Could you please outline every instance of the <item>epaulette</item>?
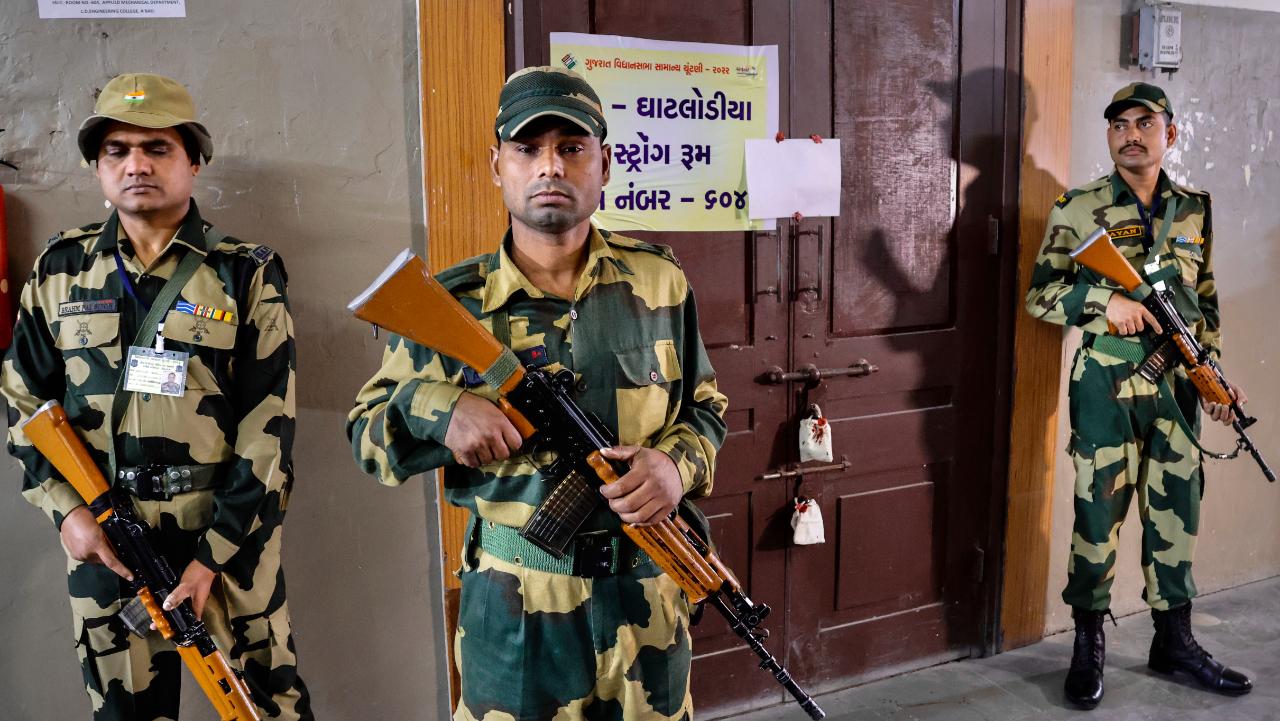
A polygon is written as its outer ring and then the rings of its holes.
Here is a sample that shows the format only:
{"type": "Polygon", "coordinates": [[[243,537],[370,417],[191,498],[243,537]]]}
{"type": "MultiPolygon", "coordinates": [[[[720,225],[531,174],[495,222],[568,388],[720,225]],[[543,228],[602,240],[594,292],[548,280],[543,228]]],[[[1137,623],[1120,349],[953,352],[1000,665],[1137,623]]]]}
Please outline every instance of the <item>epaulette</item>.
{"type": "Polygon", "coordinates": [[[88,236],[95,236],[100,234],[102,227],[105,223],[100,222],[57,233],[48,240],[46,244],[49,248],[62,241],[78,241],[88,236]]]}
{"type": "Polygon", "coordinates": [[[1179,185],[1178,188],[1187,194],[1208,198],[1210,197],[1210,193],[1208,191],[1202,190],[1187,186],[1179,185]]]}
{"type": "Polygon", "coordinates": [[[601,230],[601,236],[608,244],[625,249],[651,253],[662,257],[680,268],[681,266],[670,246],[645,242],[632,238],[611,233],[601,230]]]}
{"type": "MultiPolygon", "coordinates": [[[[274,257],[276,251],[268,246],[249,243],[232,236],[222,234],[218,231],[214,248],[223,252],[246,256],[252,260],[259,266],[264,265],[274,257]]],[[[206,234],[210,230],[206,228],[206,234]]]]}
{"type": "Polygon", "coordinates": [[[447,290],[451,292],[484,283],[487,268],[491,260],[491,254],[483,254],[462,261],[436,274],[435,279],[447,290]]]}
{"type": "Polygon", "coordinates": [[[1108,175],[1079,187],[1070,189],[1065,192],[1056,199],[1055,206],[1059,208],[1064,208],[1076,197],[1102,189],[1109,186],[1110,181],[1108,175]]]}

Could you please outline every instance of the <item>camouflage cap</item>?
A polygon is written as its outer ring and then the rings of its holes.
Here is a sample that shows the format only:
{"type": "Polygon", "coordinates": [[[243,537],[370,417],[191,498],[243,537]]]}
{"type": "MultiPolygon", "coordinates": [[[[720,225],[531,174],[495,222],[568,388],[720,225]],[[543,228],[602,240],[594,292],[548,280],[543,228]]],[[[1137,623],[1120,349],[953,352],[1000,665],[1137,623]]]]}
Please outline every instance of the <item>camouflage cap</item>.
{"type": "Polygon", "coordinates": [[[1104,111],[1104,118],[1110,120],[1128,108],[1137,105],[1143,106],[1157,113],[1162,112],[1167,113],[1170,119],[1174,116],[1171,104],[1165,92],[1159,87],[1141,82],[1134,82],[1117,91],[1104,111]]]}
{"type": "Polygon", "coordinates": [[[196,111],[194,101],[184,86],[172,79],[154,74],[130,73],[114,77],[102,90],[95,105],[94,114],[84,120],[78,132],[78,145],[85,162],[97,161],[99,135],[97,131],[106,123],[116,121],[145,128],[156,129],[183,126],[192,134],[206,163],[212,159],[213,143],[208,130],[195,120],[196,111]]]}
{"type": "Polygon", "coordinates": [[[509,140],[531,121],[545,115],[560,116],[582,128],[590,135],[604,139],[608,131],[599,97],[583,77],[575,72],[549,66],[524,68],[508,77],[500,93],[498,114],[495,120],[495,133],[499,140],[509,140]]]}

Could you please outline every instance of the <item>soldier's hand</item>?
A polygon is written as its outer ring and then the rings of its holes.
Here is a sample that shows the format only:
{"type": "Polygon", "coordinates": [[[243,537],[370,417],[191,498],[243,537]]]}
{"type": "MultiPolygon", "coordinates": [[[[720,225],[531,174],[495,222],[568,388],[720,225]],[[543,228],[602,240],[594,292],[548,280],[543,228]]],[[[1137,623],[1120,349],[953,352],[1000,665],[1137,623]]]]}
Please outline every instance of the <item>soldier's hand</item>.
{"type": "Polygon", "coordinates": [[[519,452],[524,440],[512,423],[494,404],[481,396],[464,391],[455,404],[443,443],[452,451],[458,463],[473,468],[495,461],[504,460],[519,452]]]}
{"type": "Polygon", "coordinates": [[[601,493],[607,500],[611,509],[625,522],[643,526],[656,524],[665,519],[677,505],[683,496],[683,484],[678,470],[673,460],[665,453],[652,449],[633,446],[618,446],[604,450],[602,454],[607,458],[629,463],[631,469],[615,482],[601,487],[601,493]]]}
{"type": "Polygon", "coordinates": [[[1162,328],[1148,309],[1140,303],[1129,298],[1118,292],[1111,295],[1106,308],[1106,319],[1119,335],[1126,336],[1141,332],[1148,325],[1157,333],[1163,332],[1162,328]]]}
{"type": "MultiPolygon", "coordinates": [[[[1230,405],[1206,401],[1202,396],[1200,405],[1213,421],[1228,425],[1235,421],[1236,417],[1230,405]]],[[[1232,398],[1236,400],[1240,406],[1244,406],[1248,401],[1247,395],[1237,386],[1228,381],[1232,398]]]]}
{"type": "Polygon", "coordinates": [[[105,534],[94,518],[87,506],[78,506],[64,518],[60,528],[61,540],[69,556],[77,561],[104,565],[129,582],[133,580],[132,574],[116,555],[105,534]]]}
{"type": "Polygon", "coordinates": [[[193,560],[185,569],[178,584],[164,600],[162,605],[165,610],[172,610],[180,605],[184,601],[190,599],[194,613],[199,618],[202,614],[213,584],[218,576],[217,572],[211,570],[197,560],[193,560]]]}

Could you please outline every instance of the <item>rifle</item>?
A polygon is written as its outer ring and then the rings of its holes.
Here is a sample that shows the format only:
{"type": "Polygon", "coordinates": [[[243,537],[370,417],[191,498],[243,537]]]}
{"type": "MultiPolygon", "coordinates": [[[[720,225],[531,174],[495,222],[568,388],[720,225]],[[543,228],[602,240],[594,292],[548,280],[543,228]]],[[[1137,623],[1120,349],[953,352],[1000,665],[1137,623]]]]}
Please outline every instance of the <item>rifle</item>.
{"type": "Polygon", "coordinates": [[[178,579],[165,559],[153,547],[148,539],[151,530],[144,520],[138,518],[131,499],[121,490],[109,487],[98,467],[71,426],[64,410],[56,400],[51,400],[39,408],[20,428],[34,446],[76,490],[85,501],[122,562],[133,573],[136,596],[119,614],[132,633],[145,637],[152,622],[165,639],[173,641],[179,654],[219,714],[221,721],[260,721],[260,716],[239,673],[233,669],[187,601],[170,611],[163,610],[156,598],[165,598],[178,583],[178,579]]]}
{"type": "MultiPolygon", "coordinates": [[[[594,490],[602,483],[614,483],[629,469],[625,464],[604,458],[600,451],[616,444],[610,430],[597,418],[582,409],[569,394],[575,380],[569,370],[554,374],[541,369],[528,369],[431,276],[424,262],[407,250],[402,252],[369,288],[347,306],[355,316],[472,367],[500,396],[497,404],[527,442],[546,445],[556,452],[557,460],[546,470],[556,485],[520,533],[558,558],[601,496],[594,490]]],[[[769,671],[815,721],[825,718],[825,713],[761,643],[769,634],[760,625],[771,609],[765,603],[754,603],[708,543],[674,510],[665,520],[650,526],[623,524],[622,531],[677,583],[692,604],[709,603],[723,615],[731,628],[761,660],[760,668],[769,671]]]]}
{"type": "MultiPolygon", "coordinates": [[[[1171,290],[1155,290],[1147,285],[1114,245],[1105,229],[1099,227],[1069,256],[1076,262],[1122,287],[1129,296],[1139,300],[1154,317],[1162,330],[1159,334],[1147,331],[1155,349],[1138,366],[1139,375],[1157,385],[1173,363],[1180,363],[1200,395],[1207,401],[1229,406],[1234,414],[1232,427],[1237,435],[1237,448],[1229,454],[1205,452],[1210,457],[1221,459],[1234,459],[1242,449],[1248,451],[1259,466],[1268,481],[1274,482],[1276,477],[1245,430],[1256,422],[1256,418],[1247,416],[1238,403],[1218,363],[1199,342],[1173,303],[1171,290]]],[[[1115,335],[1116,329],[1108,322],[1109,330],[1115,335]]]]}

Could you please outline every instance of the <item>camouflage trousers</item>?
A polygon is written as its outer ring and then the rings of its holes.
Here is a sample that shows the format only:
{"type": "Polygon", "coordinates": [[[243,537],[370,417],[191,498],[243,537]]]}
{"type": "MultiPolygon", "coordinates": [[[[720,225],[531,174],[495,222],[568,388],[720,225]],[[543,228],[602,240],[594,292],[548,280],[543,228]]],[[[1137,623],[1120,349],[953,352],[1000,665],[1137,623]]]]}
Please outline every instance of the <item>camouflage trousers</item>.
{"type": "MultiPolygon", "coordinates": [[[[280,559],[281,528],[260,528],[251,533],[242,548],[223,569],[212,589],[202,619],[233,666],[242,670],[254,701],[264,718],[288,720],[312,719],[309,694],[297,671],[280,559]]],[[[172,644],[155,631],[141,639],[129,632],[117,614],[132,597],[127,583],[105,567],[69,559],[68,580],[76,645],[95,721],[143,721],[178,718],[181,660],[172,644]]],[[[201,533],[212,521],[213,491],[198,491],[179,495],[170,501],[134,501],[140,517],[153,528],[155,541],[178,577],[194,556],[201,533]]]]}
{"type": "Polygon", "coordinates": [[[458,629],[453,643],[461,680],[461,698],[453,721],[690,721],[692,714],[689,679],[691,652],[688,605],[677,585],[650,562],[617,575],[589,579],[530,570],[481,551],[470,569],[463,569],[458,629]]]}
{"type": "MultiPolygon", "coordinates": [[[[1145,582],[1143,597],[1154,610],[1166,610],[1186,604],[1196,595],[1191,569],[1199,523],[1202,483],[1201,454],[1176,420],[1171,399],[1160,397],[1158,387],[1138,375],[1134,364],[1085,347],[1076,356],[1069,387],[1072,434],[1069,451],[1075,464],[1074,524],[1064,601],[1074,607],[1092,610],[1108,610],[1120,529],[1135,494],[1142,528],[1142,566],[1145,582]]],[[[1195,389],[1181,371],[1176,371],[1171,383],[1176,402],[1193,431],[1199,433],[1199,408],[1195,389]]]]}

